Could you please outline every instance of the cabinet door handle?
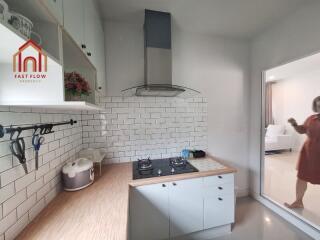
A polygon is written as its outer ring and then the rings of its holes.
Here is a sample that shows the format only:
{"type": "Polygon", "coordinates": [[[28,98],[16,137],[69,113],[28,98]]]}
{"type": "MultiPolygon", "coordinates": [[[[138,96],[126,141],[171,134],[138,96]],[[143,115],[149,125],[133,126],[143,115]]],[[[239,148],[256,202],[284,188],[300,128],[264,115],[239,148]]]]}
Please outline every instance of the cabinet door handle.
{"type": "Polygon", "coordinates": [[[223,199],[219,197],[218,199],[219,201],[223,201],[223,199]]]}
{"type": "Polygon", "coordinates": [[[176,186],[177,185],[174,181],[173,184],[173,186],[176,186]]]}
{"type": "Polygon", "coordinates": [[[85,44],[81,44],[81,48],[84,49],[86,48],[86,45],[85,44]]]}
{"type": "Polygon", "coordinates": [[[91,56],[92,55],[91,52],[87,52],[87,56],[91,56]]]}
{"type": "Polygon", "coordinates": [[[219,190],[223,190],[223,187],[218,187],[219,190]]]}
{"type": "Polygon", "coordinates": [[[98,87],[99,90],[103,89],[101,88],[103,87],[98,87]]]}
{"type": "Polygon", "coordinates": [[[164,184],[162,184],[162,187],[166,187],[166,185],[164,184]]]}
{"type": "Polygon", "coordinates": [[[222,176],[218,176],[218,178],[222,179],[223,177],[222,176]]]}

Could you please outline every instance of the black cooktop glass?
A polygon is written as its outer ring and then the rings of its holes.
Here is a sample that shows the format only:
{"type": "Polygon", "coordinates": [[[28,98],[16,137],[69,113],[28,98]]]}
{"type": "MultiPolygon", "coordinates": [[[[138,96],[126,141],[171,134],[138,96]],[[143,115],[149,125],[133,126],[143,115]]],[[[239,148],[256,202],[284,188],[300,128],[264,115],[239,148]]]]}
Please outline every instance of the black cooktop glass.
{"type": "Polygon", "coordinates": [[[152,162],[152,168],[149,170],[145,170],[143,171],[139,170],[138,165],[138,161],[134,161],[133,164],[133,179],[139,179],[155,177],[171,175],[187,173],[195,172],[199,171],[187,161],[185,165],[180,167],[176,166],[175,167],[171,166],[170,162],[170,158],[166,158],[168,159],[161,159],[151,160],[152,162]]]}

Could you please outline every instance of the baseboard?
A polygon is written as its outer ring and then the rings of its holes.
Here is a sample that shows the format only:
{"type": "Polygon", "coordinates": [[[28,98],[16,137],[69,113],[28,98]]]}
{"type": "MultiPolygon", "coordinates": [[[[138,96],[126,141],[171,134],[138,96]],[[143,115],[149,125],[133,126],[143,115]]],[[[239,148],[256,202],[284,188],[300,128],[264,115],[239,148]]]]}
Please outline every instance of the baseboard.
{"type": "Polygon", "coordinates": [[[237,187],[235,189],[237,198],[245,197],[249,196],[249,189],[247,188],[241,189],[237,187]]]}
{"type": "Polygon", "coordinates": [[[173,240],[211,240],[214,238],[226,235],[231,233],[231,224],[227,224],[229,225],[225,225],[209,229],[181,236],[174,238],[171,239],[173,240]]]}

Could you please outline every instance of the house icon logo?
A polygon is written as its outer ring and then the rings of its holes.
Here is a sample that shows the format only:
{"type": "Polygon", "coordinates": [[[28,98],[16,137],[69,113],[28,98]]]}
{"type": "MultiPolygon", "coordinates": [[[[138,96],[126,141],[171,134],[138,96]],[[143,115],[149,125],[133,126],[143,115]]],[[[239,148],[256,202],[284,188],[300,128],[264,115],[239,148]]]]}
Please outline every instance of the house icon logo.
{"type": "Polygon", "coordinates": [[[13,56],[13,72],[15,73],[14,77],[17,79],[22,80],[26,83],[26,80],[32,81],[46,78],[47,66],[47,55],[43,53],[42,48],[30,39],[20,47],[18,51],[13,56]]]}

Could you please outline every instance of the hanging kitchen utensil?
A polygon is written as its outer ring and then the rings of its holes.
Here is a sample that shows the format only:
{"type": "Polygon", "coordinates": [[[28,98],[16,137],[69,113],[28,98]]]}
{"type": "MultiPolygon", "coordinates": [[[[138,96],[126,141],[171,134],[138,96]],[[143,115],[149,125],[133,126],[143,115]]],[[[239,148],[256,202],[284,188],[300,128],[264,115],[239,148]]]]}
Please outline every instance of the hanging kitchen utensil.
{"type": "Polygon", "coordinates": [[[16,138],[16,139],[11,141],[10,148],[12,153],[19,161],[22,165],[26,174],[28,174],[28,171],[26,163],[25,152],[25,142],[23,138],[18,138],[20,137],[16,138]]]}
{"type": "Polygon", "coordinates": [[[34,148],[35,152],[35,169],[38,170],[39,162],[39,151],[42,144],[44,143],[45,139],[44,137],[40,137],[38,134],[34,134],[32,140],[32,144],[34,148]]]}

